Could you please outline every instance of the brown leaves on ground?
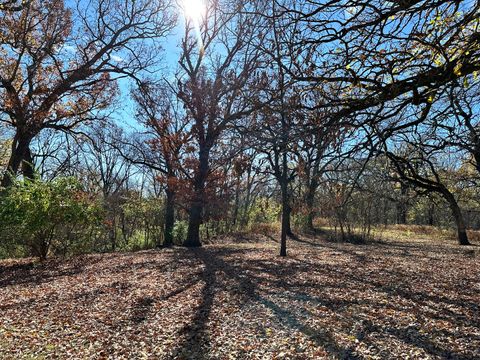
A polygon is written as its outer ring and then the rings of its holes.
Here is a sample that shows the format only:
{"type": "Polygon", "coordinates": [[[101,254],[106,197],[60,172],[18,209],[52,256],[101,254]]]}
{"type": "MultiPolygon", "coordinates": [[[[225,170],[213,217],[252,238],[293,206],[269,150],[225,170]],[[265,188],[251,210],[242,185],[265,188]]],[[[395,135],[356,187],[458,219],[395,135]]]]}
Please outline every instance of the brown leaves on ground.
{"type": "Polygon", "coordinates": [[[38,264],[28,260],[0,262],[0,359],[90,358],[95,359],[309,359],[316,358],[371,359],[467,359],[480,358],[480,268],[478,247],[460,247],[442,242],[386,242],[360,246],[329,243],[312,237],[290,242],[289,258],[276,257],[278,244],[249,242],[211,245],[192,250],[181,248],[125,254],[92,255],[38,264]]]}

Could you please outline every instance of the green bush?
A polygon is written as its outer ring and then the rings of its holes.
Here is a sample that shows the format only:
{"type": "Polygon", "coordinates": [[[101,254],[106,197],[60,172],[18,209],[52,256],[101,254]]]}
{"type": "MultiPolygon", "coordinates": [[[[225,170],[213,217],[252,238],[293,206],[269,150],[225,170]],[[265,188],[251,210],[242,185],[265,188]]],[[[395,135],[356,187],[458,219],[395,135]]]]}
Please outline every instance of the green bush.
{"type": "Polygon", "coordinates": [[[258,198],[251,207],[248,213],[248,222],[251,226],[253,224],[268,223],[273,223],[278,221],[280,217],[281,211],[281,205],[273,200],[266,198],[258,198]]]}
{"type": "Polygon", "coordinates": [[[82,190],[78,181],[73,178],[60,178],[50,182],[45,182],[38,179],[34,180],[19,181],[0,195],[0,226],[2,230],[0,241],[6,253],[22,248],[25,255],[37,256],[44,260],[50,251],[59,254],[65,255],[71,252],[80,251],[84,247],[89,247],[82,242],[86,240],[89,224],[97,224],[101,217],[101,213],[95,201],[89,198],[82,190]]]}
{"type": "Polygon", "coordinates": [[[162,199],[154,198],[142,198],[139,193],[125,198],[118,212],[120,219],[116,222],[120,225],[119,232],[124,240],[120,245],[119,250],[134,251],[140,249],[152,248],[159,244],[163,243],[164,213],[164,203],[162,199]]]}
{"type": "Polygon", "coordinates": [[[184,220],[180,220],[182,221],[176,221],[174,227],[173,232],[174,242],[178,244],[182,244],[186,240],[188,232],[188,221],[184,220]]]}

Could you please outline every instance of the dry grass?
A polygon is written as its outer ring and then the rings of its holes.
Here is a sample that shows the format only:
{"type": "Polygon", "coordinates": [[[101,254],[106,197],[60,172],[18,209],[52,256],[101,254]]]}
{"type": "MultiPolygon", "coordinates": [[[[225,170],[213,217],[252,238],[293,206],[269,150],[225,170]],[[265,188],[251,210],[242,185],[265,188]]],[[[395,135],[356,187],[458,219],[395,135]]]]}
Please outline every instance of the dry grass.
{"type": "Polygon", "coordinates": [[[274,223],[260,223],[252,225],[251,234],[256,234],[266,236],[274,236],[274,235],[279,233],[281,228],[281,224],[278,222],[274,223]]]}
{"type": "Polygon", "coordinates": [[[480,231],[476,230],[468,230],[467,233],[469,240],[473,243],[480,244],[480,231]]]}

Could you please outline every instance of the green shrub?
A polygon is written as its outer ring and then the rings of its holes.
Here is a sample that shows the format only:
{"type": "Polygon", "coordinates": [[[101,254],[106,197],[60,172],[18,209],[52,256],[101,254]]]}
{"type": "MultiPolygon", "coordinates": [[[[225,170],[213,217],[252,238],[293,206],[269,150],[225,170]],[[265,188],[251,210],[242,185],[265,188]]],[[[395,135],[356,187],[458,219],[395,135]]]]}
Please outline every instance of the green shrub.
{"type": "Polygon", "coordinates": [[[280,217],[281,211],[281,205],[275,202],[274,200],[266,198],[258,198],[251,207],[248,214],[248,222],[251,226],[252,224],[269,223],[273,223],[278,221],[280,217]]]}
{"type": "Polygon", "coordinates": [[[188,232],[188,221],[184,220],[180,220],[182,221],[176,221],[173,230],[174,242],[178,244],[181,244],[186,240],[188,232]]]}
{"type": "Polygon", "coordinates": [[[120,245],[120,250],[134,251],[137,249],[143,249],[152,248],[159,244],[163,243],[164,213],[164,200],[156,198],[143,198],[138,194],[133,196],[125,197],[124,202],[120,207],[118,214],[120,218],[117,222],[120,226],[118,232],[124,240],[120,245]],[[130,244],[131,241],[135,244],[130,244]]]}
{"type": "Polygon", "coordinates": [[[0,226],[2,230],[0,237],[0,242],[7,251],[21,247],[25,255],[37,256],[44,260],[50,251],[66,255],[76,247],[76,251],[86,245],[82,243],[85,238],[89,225],[97,223],[101,216],[100,210],[95,201],[89,198],[82,190],[78,181],[73,178],[60,178],[50,182],[45,182],[38,179],[34,180],[19,181],[0,195],[0,226]]]}

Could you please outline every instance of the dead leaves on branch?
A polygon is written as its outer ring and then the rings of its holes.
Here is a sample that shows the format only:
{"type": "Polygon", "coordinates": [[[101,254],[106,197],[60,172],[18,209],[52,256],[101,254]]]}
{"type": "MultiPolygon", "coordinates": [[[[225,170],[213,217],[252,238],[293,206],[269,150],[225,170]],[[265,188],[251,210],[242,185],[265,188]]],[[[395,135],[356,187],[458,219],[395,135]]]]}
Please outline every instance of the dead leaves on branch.
{"type": "Polygon", "coordinates": [[[479,286],[478,257],[444,244],[392,242],[362,246],[328,243],[309,238],[310,244],[294,243],[288,259],[276,258],[276,244],[254,243],[211,245],[195,250],[179,248],[130,254],[91,255],[66,261],[50,261],[44,264],[35,264],[25,260],[0,262],[0,357],[8,359],[29,358],[71,358],[114,359],[144,358],[158,359],[303,359],[318,358],[373,359],[394,358],[443,359],[468,359],[480,357],[479,286]]]}

